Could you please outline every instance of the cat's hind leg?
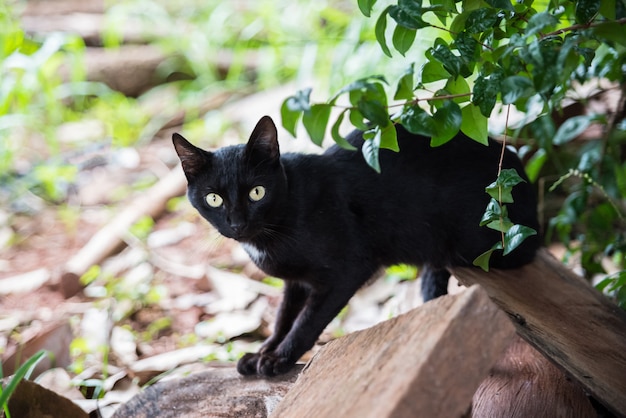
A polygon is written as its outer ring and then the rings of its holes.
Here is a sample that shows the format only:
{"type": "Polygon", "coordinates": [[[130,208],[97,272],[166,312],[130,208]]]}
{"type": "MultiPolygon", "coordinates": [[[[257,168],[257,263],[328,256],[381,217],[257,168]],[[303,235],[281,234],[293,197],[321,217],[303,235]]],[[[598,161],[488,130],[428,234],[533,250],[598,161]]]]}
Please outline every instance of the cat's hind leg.
{"type": "Polygon", "coordinates": [[[421,291],[424,302],[428,301],[447,294],[447,291],[450,274],[448,270],[444,268],[435,268],[431,266],[425,266],[422,268],[421,281],[421,291]]]}

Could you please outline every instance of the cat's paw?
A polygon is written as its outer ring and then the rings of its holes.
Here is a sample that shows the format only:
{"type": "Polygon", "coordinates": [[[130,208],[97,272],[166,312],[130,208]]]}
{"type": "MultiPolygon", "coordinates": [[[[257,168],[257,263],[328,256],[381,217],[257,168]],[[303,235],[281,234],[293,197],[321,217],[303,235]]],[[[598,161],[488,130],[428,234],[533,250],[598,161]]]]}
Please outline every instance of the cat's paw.
{"type": "Polygon", "coordinates": [[[275,376],[286,373],[294,367],[295,362],[290,359],[286,357],[282,357],[275,355],[272,353],[263,353],[260,358],[257,365],[257,370],[258,374],[266,377],[270,377],[275,376]]]}
{"type": "Polygon", "coordinates": [[[242,357],[240,358],[237,364],[237,371],[242,375],[253,375],[257,374],[257,365],[260,357],[260,353],[247,353],[242,357]]]}
{"type": "Polygon", "coordinates": [[[295,362],[285,357],[281,357],[269,352],[262,353],[247,353],[237,362],[237,371],[243,375],[257,375],[267,377],[271,377],[286,373],[294,366],[295,362]]]}

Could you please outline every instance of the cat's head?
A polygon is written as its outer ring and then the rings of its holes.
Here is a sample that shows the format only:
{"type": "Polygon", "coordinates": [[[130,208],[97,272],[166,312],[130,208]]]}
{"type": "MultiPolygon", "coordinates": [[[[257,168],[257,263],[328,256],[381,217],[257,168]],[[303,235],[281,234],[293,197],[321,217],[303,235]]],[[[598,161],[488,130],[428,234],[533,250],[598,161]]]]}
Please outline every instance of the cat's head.
{"type": "Polygon", "coordinates": [[[172,139],[177,153],[181,161],[183,170],[188,181],[188,196],[191,203],[222,235],[244,242],[249,242],[271,230],[272,223],[279,216],[280,204],[286,193],[286,178],[280,159],[276,127],[270,117],[264,116],[257,124],[246,145],[227,146],[212,153],[194,146],[179,134],[174,133],[172,139]]]}

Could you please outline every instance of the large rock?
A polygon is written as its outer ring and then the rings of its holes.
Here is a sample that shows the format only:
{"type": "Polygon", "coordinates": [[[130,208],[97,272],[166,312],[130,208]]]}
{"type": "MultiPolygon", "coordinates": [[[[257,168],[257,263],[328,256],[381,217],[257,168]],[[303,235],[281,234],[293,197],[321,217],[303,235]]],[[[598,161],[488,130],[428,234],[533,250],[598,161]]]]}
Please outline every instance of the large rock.
{"type": "Polygon", "coordinates": [[[287,375],[269,379],[239,376],[234,366],[213,368],[207,371],[193,374],[185,378],[163,381],[151,386],[117,410],[112,418],[202,418],[208,417],[239,418],[263,418],[268,416],[291,387],[296,379],[302,367],[298,367],[287,375]]]}

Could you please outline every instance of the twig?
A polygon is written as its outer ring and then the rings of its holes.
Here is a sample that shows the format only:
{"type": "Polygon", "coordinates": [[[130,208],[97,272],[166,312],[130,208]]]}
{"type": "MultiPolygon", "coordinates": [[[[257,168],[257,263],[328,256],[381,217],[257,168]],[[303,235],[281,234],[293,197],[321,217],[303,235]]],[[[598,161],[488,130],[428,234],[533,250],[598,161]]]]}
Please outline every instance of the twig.
{"type": "Polygon", "coordinates": [[[545,34],[541,35],[540,38],[543,39],[547,37],[560,35],[564,33],[573,31],[581,29],[586,29],[598,26],[602,24],[609,23],[617,23],[621,25],[626,24],[626,18],[622,18],[614,21],[607,21],[593,22],[582,24],[578,24],[574,25],[564,28],[545,34]]]}

